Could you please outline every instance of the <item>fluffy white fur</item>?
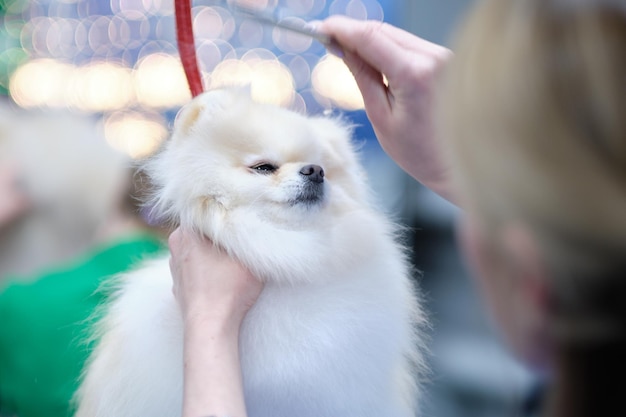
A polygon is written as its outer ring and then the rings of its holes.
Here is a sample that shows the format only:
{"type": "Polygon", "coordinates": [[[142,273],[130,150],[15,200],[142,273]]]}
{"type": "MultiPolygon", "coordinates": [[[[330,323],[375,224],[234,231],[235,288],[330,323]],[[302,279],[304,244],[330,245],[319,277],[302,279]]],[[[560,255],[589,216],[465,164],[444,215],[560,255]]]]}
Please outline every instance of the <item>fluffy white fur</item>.
{"type": "MultiPolygon", "coordinates": [[[[416,377],[422,363],[419,329],[424,322],[403,250],[394,240],[394,226],[370,206],[365,174],[351,145],[349,129],[335,119],[306,117],[281,108],[252,102],[243,92],[218,89],[195,98],[179,115],[172,138],[146,168],[158,187],[153,203],[157,213],[209,237],[266,282],[265,289],[243,324],[240,345],[247,407],[250,417],[414,417],[418,392],[416,377]],[[322,166],[326,177],[321,185],[311,185],[300,169],[311,164],[322,166]],[[263,163],[278,167],[274,172],[253,169],[263,163]]],[[[182,322],[173,293],[167,258],[161,259],[122,277],[119,292],[101,325],[101,339],[90,361],[79,394],[78,417],[169,417],[180,415],[182,394],[182,322]]]]}

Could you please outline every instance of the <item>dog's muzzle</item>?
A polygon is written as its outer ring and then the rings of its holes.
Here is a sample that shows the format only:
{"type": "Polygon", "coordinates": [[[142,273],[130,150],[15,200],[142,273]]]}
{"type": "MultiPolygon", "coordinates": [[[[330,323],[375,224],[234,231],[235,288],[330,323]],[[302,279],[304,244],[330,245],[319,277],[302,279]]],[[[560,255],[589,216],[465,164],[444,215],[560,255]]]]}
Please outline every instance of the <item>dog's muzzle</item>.
{"type": "Polygon", "coordinates": [[[302,186],[293,202],[296,204],[302,203],[309,204],[313,204],[321,202],[324,196],[324,169],[320,166],[311,164],[303,167],[299,172],[299,173],[303,180],[302,186]]]}
{"type": "Polygon", "coordinates": [[[298,172],[308,180],[314,183],[323,183],[324,179],[324,171],[321,166],[312,164],[310,165],[306,165],[298,172]]]}

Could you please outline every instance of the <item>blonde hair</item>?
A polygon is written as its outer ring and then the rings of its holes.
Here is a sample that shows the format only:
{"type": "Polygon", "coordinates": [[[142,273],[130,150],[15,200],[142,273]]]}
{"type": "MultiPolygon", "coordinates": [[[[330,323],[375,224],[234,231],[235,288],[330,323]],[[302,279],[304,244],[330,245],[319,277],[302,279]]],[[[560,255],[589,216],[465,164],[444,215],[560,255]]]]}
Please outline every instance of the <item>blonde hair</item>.
{"type": "Polygon", "coordinates": [[[441,129],[447,154],[454,169],[456,185],[466,207],[492,229],[502,222],[518,221],[527,225],[538,238],[543,253],[556,281],[557,290],[566,311],[588,310],[589,296],[605,285],[608,276],[625,296],[626,250],[626,6],[622,0],[485,0],[475,10],[458,36],[456,56],[447,76],[441,102],[441,129]]]}

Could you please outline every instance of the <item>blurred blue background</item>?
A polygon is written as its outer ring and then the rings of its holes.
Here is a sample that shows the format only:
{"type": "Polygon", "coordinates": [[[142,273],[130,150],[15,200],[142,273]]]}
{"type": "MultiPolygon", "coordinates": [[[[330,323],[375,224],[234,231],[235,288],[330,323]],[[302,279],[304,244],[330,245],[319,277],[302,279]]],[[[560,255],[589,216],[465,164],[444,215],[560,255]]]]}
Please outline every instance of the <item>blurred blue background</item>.
{"type": "MultiPolygon", "coordinates": [[[[339,59],[326,54],[323,46],[304,37],[271,28],[231,13],[224,3],[206,0],[193,2],[196,45],[205,87],[233,84],[248,84],[256,98],[310,113],[342,112],[357,125],[356,136],[365,142],[364,155],[372,182],[382,207],[411,230],[409,241],[413,247],[413,260],[420,273],[416,278],[423,290],[433,322],[432,349],[432,378],[427,385],[422,415],[441,417],[527,416],[523,406],[534,386],[533,377],[508,354],[492,327],[456,249],[453,227],[458,210],[404,174],[379,148],[352,77],[339,59]]],[[[7,104],[28,109],[65,109],[101,120],[107,144],[137,159],[151,154],[166,137],[177,111],[190,97],[177,54],[172,0],[0,0],[0,89],[7,104]]],[[[434,42],[448,45],[455,27],[473,0],[249,0],[245,3],[260,7],[280,7],[282,17],[294,19],[322,19],[331,14],[345,14],[362,19],[384,20],[434,42]]]]}

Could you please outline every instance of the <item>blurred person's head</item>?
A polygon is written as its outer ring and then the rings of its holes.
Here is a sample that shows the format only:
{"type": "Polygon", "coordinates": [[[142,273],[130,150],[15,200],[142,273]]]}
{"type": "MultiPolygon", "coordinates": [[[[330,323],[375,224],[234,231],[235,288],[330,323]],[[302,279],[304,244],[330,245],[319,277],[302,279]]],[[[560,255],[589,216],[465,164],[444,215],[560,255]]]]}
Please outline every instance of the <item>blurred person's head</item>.
{"type": "Polygon", "coordinates": [[[459,194],[468,213],[461,226],[462,244],[504,334],[516,351],[526,360],[540,366],[556,366],[566,351],[588,349],[624,340],[626,325],[626,190],[626,3],[622,0],[486,0],[480,3],[458,35],[457,55],[449,71],[441,102],[441,128],[459,194]]]}
{"type": "Polygon", "coordinates": [[[0,163],[13,165],[17,172],[18,185],[29,200],[29,210],[11,225],[3,228],[0,237],[0,278],[10,275],[24,275],[33,273],[44,267],[67,260],[79,254],[93,244],[98,232],[110,216],[119,207],[128,191],[130,176],[128,159],[108,146],[105,142],[101,127],[93,118],[60,111],[28,111],[16,110],[7,105],[1,108],[0,127],[0,163]]]}

